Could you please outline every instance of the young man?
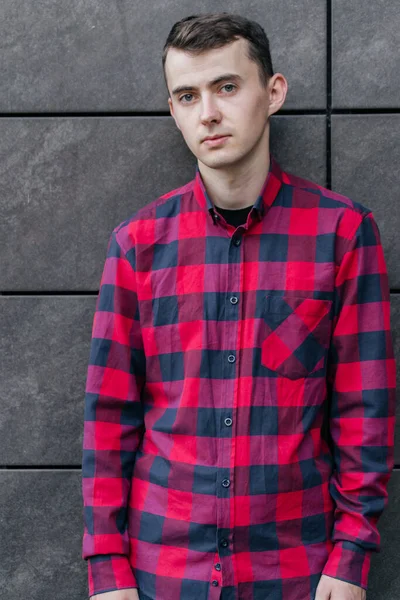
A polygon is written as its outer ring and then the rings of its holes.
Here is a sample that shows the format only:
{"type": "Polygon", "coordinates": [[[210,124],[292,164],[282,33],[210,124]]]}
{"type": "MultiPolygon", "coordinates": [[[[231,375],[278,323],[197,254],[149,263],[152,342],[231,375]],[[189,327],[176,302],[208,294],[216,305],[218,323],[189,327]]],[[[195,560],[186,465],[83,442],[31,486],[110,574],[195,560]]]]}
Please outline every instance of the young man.
{"type": "Polygon", "coordinates": [[[270,116],[282,108],[287,90],[286,78],[272,70],[268,41],[261,26],[238,15],[220,14],[189,17],[174,25],[166,42],[163,60],[171,114],[198,163],[194,180],[150,202],[112,230],[96,307],[86,389],[83,464],[84,531],[83,556],[89,563],[89,595],[104,600],[365,600],[371,552],[379,548],[380,539],[376,523],[387,501],[387,485],[393,465],[395,370],[391,333],[388,279],[379,232],[371,211],[359,203],[283,171],[269,151],[270,116]]]}

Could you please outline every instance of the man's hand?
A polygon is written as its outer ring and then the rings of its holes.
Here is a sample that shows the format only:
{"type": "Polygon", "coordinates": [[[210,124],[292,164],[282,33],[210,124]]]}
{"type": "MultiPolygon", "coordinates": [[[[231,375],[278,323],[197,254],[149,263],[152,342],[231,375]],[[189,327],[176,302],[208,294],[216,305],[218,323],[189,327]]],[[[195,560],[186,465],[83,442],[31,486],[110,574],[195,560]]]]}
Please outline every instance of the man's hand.
{"type": "Polygon", "coordinates": [[[90,600],[139,600],[138,591],[137,593],[137,588],[127,588],[129,589],[124,589],[112,591],[94,595],[90,597],[90,600]]]}
{"type": "Polygon", "coordinates": [[[319,582],[316,592],[315,600],[366,600],[366,591],[360,587],[326,575],[322,575],[319,582]]]}

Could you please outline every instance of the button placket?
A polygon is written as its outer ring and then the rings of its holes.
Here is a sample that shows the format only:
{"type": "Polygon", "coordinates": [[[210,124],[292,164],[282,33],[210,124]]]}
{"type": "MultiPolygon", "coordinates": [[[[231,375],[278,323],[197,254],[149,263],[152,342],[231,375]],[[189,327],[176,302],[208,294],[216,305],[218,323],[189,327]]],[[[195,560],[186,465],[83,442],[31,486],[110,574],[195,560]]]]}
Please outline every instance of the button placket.
{"type": "MultiPolygon", "coordinates": [[[[233,482],[229,477],[232,473],[230,467],[230,458],[232,445],[231,436],[234,432],[226,429],[233,426],[233,413],[235,388],[234,381],[236,374],[236,361],[240,359],[237,350],[238,313],[241,297],[241,250],[242,234],[241,231],[235,233],[229,244],[227,260],[227,273],[220,291],[224,293],[224,303],[225,320],[220,326],[224,328],[223,343],[223,351],[224,351],[221,377],[225,379],[226,385],[220,404],[221,413],[219,422],[221,441],[221,469],[218,474],[217,486],[218,508],[218,546],[220,563],[217,558],[214,563],[214,569],[211,577],[211,586],[215,585],[212,581],[218,581],[221,587],[220,574],[223,562],[225,577],[228,582],[233,579],[233,568],[231,556],[232,552],[230,546],[230,499],[233,482]]],[[[214,595],[218,592],[216,585],[214,595]]]]}
{"type": "Polygon", "coordinates": [[[233,239],[233,243],[235,246],[239,246],[241,243],[241,239],[240,237],[236,237],[233,239]]]}

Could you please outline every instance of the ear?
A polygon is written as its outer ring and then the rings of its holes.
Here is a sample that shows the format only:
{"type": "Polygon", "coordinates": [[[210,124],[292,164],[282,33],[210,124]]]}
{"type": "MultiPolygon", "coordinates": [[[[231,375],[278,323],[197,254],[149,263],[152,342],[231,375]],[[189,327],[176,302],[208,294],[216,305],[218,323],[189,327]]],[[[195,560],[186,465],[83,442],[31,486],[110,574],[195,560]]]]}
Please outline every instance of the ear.
{"type": "Polygon", "coordinates": [[[285,101],[288,85],[286,78],[280,73],[275,73],[269,82],[270,96],[268,112],[270,116],[271,115],[279,111],[285,101]]]}
{"type": "Polygon", "coordinates": [[[171,99],[169,96],[168,101],[169,107],[171,115],[174,119],[176,125],[179,130],[181,130],[177,121],[174,113],[173,104],[171,99]]]}

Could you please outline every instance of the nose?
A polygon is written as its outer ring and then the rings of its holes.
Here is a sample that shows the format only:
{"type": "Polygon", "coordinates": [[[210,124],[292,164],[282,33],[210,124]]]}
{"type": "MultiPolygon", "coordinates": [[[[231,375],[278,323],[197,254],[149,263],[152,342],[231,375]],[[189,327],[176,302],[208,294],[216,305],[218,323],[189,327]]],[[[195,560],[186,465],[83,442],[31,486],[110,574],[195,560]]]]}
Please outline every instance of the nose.
{"type": "Polygon", "coordinates": [[[217,122],[221,121],[221,114],[216,102],[212,95],[208,95],[203,98],[202,102],[201,117],[201,121],[203,125],[207,125],[208,123],[217,122]]]}

